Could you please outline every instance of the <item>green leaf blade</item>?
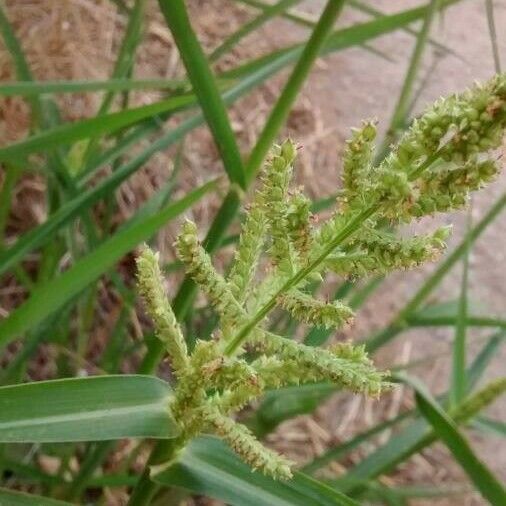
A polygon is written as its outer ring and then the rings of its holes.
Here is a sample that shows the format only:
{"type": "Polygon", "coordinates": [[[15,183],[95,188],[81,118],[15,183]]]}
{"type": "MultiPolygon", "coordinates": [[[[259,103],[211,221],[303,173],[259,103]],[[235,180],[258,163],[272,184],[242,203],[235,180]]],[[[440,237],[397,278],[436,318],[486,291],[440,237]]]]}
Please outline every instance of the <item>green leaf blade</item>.
{"type": "Polygon", "coordinates": [[[23,493],[21,492],[9,490],[4,488],[0,488],[0,506],[72,506],[72,504],[67,502],[48,498],[41,496],[23,493]]]}
{"type": "Polygon", "coordinates": [[[0,160],[18,159],[39,151],[44,151],[80,140],[108,134],[159,114],[176,111],[195,103],[195,98],[192,94],[170,98],[156,103],[96,117],[72,123],[63,124],[34,135],[25,140],[14,143],[0,150],[0,160]]]}
{"type": "Polygon", "coordinates": [[[52,442],[91,441],[146,437],[161,438],[175,437],[178,433],[177,423],[171,417],[168,407],[171,391],[169,385],[156,377],[132,375],[115,375],[84,378],[74,378],[0,387],[0,409],[2,416],[0,423],[0,442],[52,442]]]}
{"type": "Polygon", "coordinates": [[[432,426],[436,434],[445,444],[479,491],[492,505],[506,504],[506,490],[503,486],[480,459],[476,456],[469,444],[459,431],[455,423],[441,408],[436,402],[421,393],[417,391],[416,396],[417,406],[422,414],[432,426]]]}
{"type": "Polygon", "coordinates": [[[242,161],[238,146],[229,120],[224,100],[221,96],[214,76],[209,65],[189,20],[184,1],[180,0],[159,0],[160,9],[173,36],[193,87],[207,122],[212,133],[230,181],[237,184],[244,189],[246,185],[245,175],[242,161]]]}
{"type": "Polygon", "coordinates": [[[294,478],[287,482],[274,480],[252,470],[238,459],[219,439],[212,437],[201,437],[196,439],[186,448],[178,462],[152,477],[157,483],[167,486],[175,486],[187,489],[193,492],[216,498],[235,506],[257,506],[261,504],[272,506],[351,506],[358,506],[356,502],[323,484],[301,473],[295,473],[294,478]]]}

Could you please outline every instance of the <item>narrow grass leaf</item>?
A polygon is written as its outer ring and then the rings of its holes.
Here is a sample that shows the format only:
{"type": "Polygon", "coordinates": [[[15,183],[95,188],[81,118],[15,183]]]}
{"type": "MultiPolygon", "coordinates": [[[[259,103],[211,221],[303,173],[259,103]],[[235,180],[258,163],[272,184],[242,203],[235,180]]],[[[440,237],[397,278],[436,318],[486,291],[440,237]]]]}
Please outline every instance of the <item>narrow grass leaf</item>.
{"type": "MultiPolygon", "coordinates": [[[[455,326],[455,332],[452,350],[452,362],[450,394],[449,402],[451,406],[455,406],[459,404],[465,396],[466,392],[466,343],[468,308],[468,287],[469,261],[470,249],[468,243],[463,258],[463,268],[458,306],[458,311],[455,326]]],[[[470,216],[471,210],[469,210],[468,219],[468,231],[470,227],[470,216]]]]}
{"type": "Polygon", "coordinates": [[[169,221],[182,213],[206,194],[216,187],[216,181],[211,181],[188,194],[177,202],[167,205],[155,215],[137,221],[131,226],[126,225],[116,234],[101,244],[93,251],[81,259],[67,271],[35,289],[28,300],[18,307],[6,318],[0,322],[0,348],[18,337],[24,332],[40,323],[48,316],[59,309],[67,302],[108,270],[124,255],[133,249],[140,243],[148,239],[169,221]]]}
{"type": "Polygon", "coordinates": [[[485,465],[475,454],[467,441],[459,431],[455,423],[432,398],[424,393],[424,390],[417,389],[416,394],[416,400],[419,410],[432,426],[436,434],[445,444],[484,498],[488,500],[491,505],[506,504],[506,490],[498,480],[485,465]]]}
{"type": "MultiPolygon", "coordinates": [[[[0,31],[6,47],[12,58],[18,79],[29,81],[33,80],[32,74],[27,62],[22,48],[6,15],[5,14],[3,4],[0,4],[0,31]]],[[[35,124],[40,124],[42,119],[42,105],[36,97],[30,99],[29,103],[32,110],[33,118],[35,124]]]]}
{"type": "Polygon", "coordinates": [[[0,488],[0,506],[72,506],[72,504],[70,503],[58,500],[52,499],[37,495],[29,494],[21,492],[9,490],[4,488],[0,488]]]}
{"type": "Polygon", "coordinates": [[[255,17],[250,21],[243,24],[238,30],[233,33],[215,49],[211,53],[208,59],[212,62],[217,60],[236,46],[241,40],[254,31],[273,18],[281,14],[286,10],[302,1],[300,0],[280,0],[274,4],[269,6],[262,10],[261,14],[255,17]]]}
{"type": "Polygon", "coordinates": [[[501,68],[500,54],[497,41],[497,33],[495,23],[494,9],[493,0],[485,0],[488,26],[493,56],[495,71],[500,74],[501,68]]]}
{"type": "Polygon", "coordinates": [[[77,80],[67,81],[63,80],[53,81],[17,81],[0,83],[0,96],[21,96],[28,97],[46,94],[79,93],[103,91],[112,91],[116,92],[138,90],[149,90],[153,89],[177,91],[189,91],[189,82],[185,80],[157,79],[112,79],[108,80],[77,80]]]}
{"type": "Polygon", "coordinates": [[[224,101],[221,96],[214,76],[208,65],[206,58],[189,21],[185,5],[183,0],[159,0],[159,5],[178,48],[188,74],[189,79],[198,98],[204,115],[215,140],[219,152],[223,161],[224,167],[231,181],[245,189],[245,176],[241,157],[227,113],[224,101]]]}
{"type": "Polygon", "coordinates": [[[502,330],[489,337],[486,343],[482,348],[473,361],[472,366],[468,368],[466,375],[467,379],[466,384],[468,394],[473,390],[483,375],[491,361],[496,357],[499,352],[501,347],[506,340],[506,331],[502,330]]]}
{"type": "MultiPolygon", "coordinates": [[[[413,313],[405,319],[406,323],[409,327],[427,327],[456,326],[459,321],[459,309],[460,303],[458,299],[457,301],[448,301],[437,304],[432,304],[424,307],[420,310],[413,313]]],[[[506,320],[501,318],[484,314],[480,308],[470,305],[464,318],[462,317],[461,324],[465,327],[494,327],[506,329],[506,320]]]]}
{"type": "Polygon", "coordinates": [[[506,439],[506,423],[500,420],[496,420],[484,417],[477,417],[477,419],[473,421],[472,426],[482,432],[487,434],[501,437],[506,439]]]}
{"type": "MultiPolygon", "coordinates": [[[[360,11],[367,13],[376,18],[385,16],[384,12],[383,12],[368,4],[355,0],[348,0],[348,3],[353,7],[360,11]]],[[[444,53],[450,54],[462,60],[462,57],[451,48],[441,43],[434,39],[428,39],[428,42],[435,48],[444,53]]],[[[402,31],[415,37],[416,39],[419,35],[419,31],[408,27],[402,29],[402,31]]]]}
{"type": "Polygon", "coordinates": [[[165,112],[179,110],[195,103],[195,98],[192,94],[171,98],[152,104],[105,115],[68,124],[63,124],[53,128],[34,135],[25,140],[17,142],[0,149],[0,160],[18,159],[39,151],[44,151],[80,140],[93,137],[100,134],[107,135],[143,120],[165,112]]]}

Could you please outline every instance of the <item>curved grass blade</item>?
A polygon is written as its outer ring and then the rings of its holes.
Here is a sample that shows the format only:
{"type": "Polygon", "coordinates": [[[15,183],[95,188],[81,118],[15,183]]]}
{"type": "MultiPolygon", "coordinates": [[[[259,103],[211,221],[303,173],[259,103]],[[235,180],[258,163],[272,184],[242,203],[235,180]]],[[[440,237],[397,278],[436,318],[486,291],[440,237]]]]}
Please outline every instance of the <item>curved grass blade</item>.
{"type": "Polygon", "coordinates": [[[144,437],[167,438],[177,437],[179,430],[168,409],[168,404],[171,394],[170,385],[155,377],[132,375],[119,375],[53,380],[0,387],[0,409],[2,416],[0,423],[0,442],[56,442],[93,441],[144,437]]]}
{"type": "Polygon", "coordinates": [[[213,437],[201,437],[194,440],[186,447],[178,461],[165,470],[151,477],[160,485],[181,487],[195,493],[215,498],[235,506],[258,506],[259,504],[273,506],[356,506],[356,502],[325,485],[301,473],[296,473],[291,481],[276,481],[258,472],[254,472],[228,449],[222,441],[213,437]]]}
{"type": "Polygon", "coordinates": [[[286,10],[302,1],[300,0],[280,0],[276,3],[268,6],[262,10],[261,14],[257,16],[250,21],[245,23],[235,32],[230,35],[226,40],[213,50],[209,56],[209,60],[212,62],[217,60],[232,49],[245,37],[252,32],[257,29],[271,19],[281,14],[286,10]]]}
{"type": "MultiPolygon", "coordinates": [[[[360,470],[354,469],[350,471],[355,478],[362,481],[374,478],[378,474],[386,471],[414,453],[416,449],[410,448],[409,444],[418,444],[423,437],[426,425],[421,420],[417,420],[390,439],[386,444],[376,450],[359,465],[360,470]]],[[[396,425],[409,418],[417,416],[417,408],[404,412],[371,428],[349,440],[327,451],[302,468],[303,472],[312,473],[334,460],[342,459],[358,446],[367,441],[373,436],[382,432],[387,429],[396,425]]],[[[473,361],[472,365],[466,371],[468,379],[467,386],[471,390],[481,378],[487,366],[496,354],[504,338],[504,333],[499,333],[491,336],[473,361]]],[[[445,402],[448,398],[448,392],[439,398],[440,402],[445,402]]],[[[474,416],[475,413],[467,413],[467,416],[474,416]]]]}
{"type": "MultiPolygon", "coordinates": [[[[349,5],[376,18],[381,17],[385,15],[383,12],[368,4],[355,0],[348,0],[349,5]]],[[[436,49],[444,53],[449,54],[458,58],[462,60],[463,58],[451,48],[441,43],[434,39],[428,39],[428,42],[436,49]]],[[[419,36],[419,32],[417,30],[407,27],[402,29],[402,31],[415,37],[415,38],[419,36]]]]}
{"type": "MultiPolygon", "coordinates": [[[[336,51],[362,44],[370,40],[398,29],[402,29],[412,23],[424,18],[429,7],[424,5],[382,17],[364,23],[360,23],[347,28],[337,30],[330,34],[324,45],[321,49],[320,56],[336,51]]],[[[221,77],[230,78],[239,78],[265,65],[279,59],[284,59],[287,64],[296,60],[300,55],[304,47],[303,43],[293,45],[252,60],[221,74],[221,77]]],[[[462,0],[441,0],[439,8],[441,10],[462,0]]]]}
{"type": "MultiPolygon", "coordinates": [[[[406,318],[406,323],[411,327],[428,327],[455,326],[459,320],[458,303],[451,301],[440,304],[428,306],[406,318]]],[[[478,312],[471,312],[462,320],[462,324],[466,327],[496,327],[500,329],[506,329],[506,320],[497,317],[485,315],[478,312]]]]}
{"type": "Polygon", "coordinates": [[[245,176],[241,157],[227,113],[225,105],[220,93],[214,76],[210,69],[205,56],[191,25],[188,16],[183,0],[159,0],[160,9],[173,36],[193,87],[222,159],[226,171],[231,182],[238,184],[241,188],[245,188],[245,176]]]}
{"type": "MultiPolygon", "coordinates": [[[[417,419],[411,424],[391,437],[387,443],[374,451],[344,475],[341,488],[345,493],[354,494],[360,492],[364,487],[354,485],[352,481],[369,480],[395,469],[399,464],[436,441],[438,437],[424,419],[417,419]]],[[[489,405],[506,391],[506,380],[498,380],[488,384],[479,391],[473,394],[457,407],[451,410],[450,415],[456,423],[461,424],[466,423],[489,405]]],[[[340,479],[337,484],[340,485],[340,479]]]]}
{"type": "Polygon", "coordinates": [[[3,488],[0,488],[0,505],[3,506],[72,506],[72,504],[67,502],[48,498],[41,496],[14,491],[3,488]]]}
{"type": "MultiPolygon", "coordinates": [[[[22,48],[6,15],[2,4],[0,4],[0,31],[6,47],[11,55],[15,68],[18,79],[29,81],[33,81],[33,77],[27,62],[22,48]]],[[[42,120],[42,106],[39,100],[35,97],[30,99],[29,103],[32,111],[34,122],[36,124],[41,124],[42,120]]]]}
{"type": "Polygon", "coordinates": [[[506,504],[506,490],[503,486],[494,476],[481,460],[475,455],[468,442],[459,431],[455,423],[452,419],[424,389],[416,387],[416,400],[418,408],[422,414],[434,429],[435,433],[445,444],[484,498],[488,500],[491,505],[506,504]]]}
{"type": "Polygon", "coordinates": [[[156,90],[189,91],[189,82],[184,80],[158,79],[111,79],[109,80],[77,80],[67,81],[63,80],[53,81],[18,81],[8,82],[0,84],[0,96],[21,96],[30,97],[45,94],[76,93],[108,91],[119,92],[124,91],[158,89],[156,90]]]}
{"type": "Polygon", "coordinates": [[[174,97],[152,104],[92,118],[69,124],[63,124],[51,129],[34,135],[25,140],[14,143],[9,146],[0,149],[0,160],[18,159],[39,151],[44,151],[84,139],[95,137],[100,134],[105,135],[110,134],[121,129],[162,113],[177,111],[194,104],[196,100],[194,95],[184,95],[182,96],[174,97]]]}
{"type": "Polygon", "coordinates": [[[473,428],[478,429],[479,431],[504,438],[506,437],[506,424],[504,421],[496,420],[484,417],[478,417],[472,424],[473,428]]]}
{"type": "Polygon", "coordinates": [[[167,205],[154,216],[149,216],[141,220],[136,220],[134,224],[125,226],[113,236],[101,244],[93,251],[81,259],[72,267],[59,276],[34,289],[29,299],[16,309],[5,319],[0,322],[0,348],[18,337],[24,332],[40,323],[48,316],[59,309],[67,302],[112,267],[119,258],[153,235],[168,221],[179,215],[209,192],[216,188],[216,181],[211,181],[188,194],[177,202],[167,205]]]}
{"type": "MultiPolygon", "coordinates": [[[[316,24],[312,17],[300,12],[295,12],[294,10],[286,11],[280,13],[281,17],[291,21],[296,24],[303,27],[313,29],[316,24]]],[[[236,1],[250,6],[260,10],[264,13],[272,8],[272,4],[258,0],[234,0],[236,1]]],[[[359,46],[364,49],[390,62],[396,61],[387,53],[379,50],[371,45],[364,43],[359,46]]]]}

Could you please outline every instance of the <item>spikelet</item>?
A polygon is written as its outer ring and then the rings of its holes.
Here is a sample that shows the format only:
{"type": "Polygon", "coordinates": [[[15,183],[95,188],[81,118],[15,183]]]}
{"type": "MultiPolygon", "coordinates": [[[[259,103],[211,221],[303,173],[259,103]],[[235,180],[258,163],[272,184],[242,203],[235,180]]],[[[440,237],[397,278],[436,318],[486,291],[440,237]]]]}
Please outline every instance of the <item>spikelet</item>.
{"type": "Polygon", "coordinates": [[[238,248],[234,256],[234,261],[228,279],[228,283],[232,294],[236,300],[240,303],[244,302],[247,298],[252,282],[253,277],[261,251],[263,245],[266,222],[266,218],[258,201],[258,193],[257,198],[250,208],[242,228],[238,248]]]}
{"type": "MultiPolygon", "coordinates": [[[[426,183],[429,177],[423,170],[428,160],[436,159],[434,153],[442,160],[464,166],[468,177],[459,178],[457,174],[458,187],[454,189],[462,196],[454,203],[460,208],[468,193],[490,178],[487,173],[495,172],[487,162],[484,166],[477,162],[477,155],[483,155],[500,145],[506,123],[506,73],[497,76],[484,85],[477,85],[461,94],[439,100],[419,118],[401,139],[392,153],[379,167],[378,174],[384,178],[385,173],[392,172],[390,182],[395,178],[399,179],[393,188],[397,195],[392,195],[379,179],[375,197],[381,201],[381,213],[392,220],[408,221],[414,217],[429,213],[438,208],[446,211],[453,208],[454,204],[435,206],[428,206],[425,197],[426,183]],[[406,174],[409,181],[401,180],[400,172],[406,174]]],[[[440,193],[431,191],[432,200],[447,195],[448,189],[443,183],[440,193]]],[[[370,189],[369,196],[374,190],[374,184],[370,189]]],[[[440,164],[443,174],[447,172],[440,164]]]]}
{"type": "Polygon", "coordinates": [[[462,93],[438,100],[433,106],[428,109],[399,142],[395,155],[400,162],[406,164],[417,162],[420,157],[428,157],[439,149],[444,160],[460,163],[479,153],[487,152],[498,147],[501,143],[506,120],[506,74],[499,74],[483,85],[478,84],[462,93]]]}
{"type": "Polygon", "coordinates": [[[374,147],[374,141],[376,137],[376,127],[374,121],[365,121],[360,129],[352,129],[352,137],[346,143],[346,147],[343,158],[342,184],[343,188],[341,196],[343,202],[349,203],[356,199],[367,185],[365,184],[370,172],[374,147]]]}
{"type": "Polygon", "coordinates": [[[296,385],[316,382],[321,380],[321,375],[309,364],[305,363],[303,364],[299,361],[290,359],[284,356],[280,357],[274,355],[270,356],[262,355],[252,363],[252,365],[261,379],[266,389],[272,389],[281,387],[287,385],[296,385]]]}
{"type": "Polygon", "coordinates": [[[214,433],[224,439],[230,446],[241,458],[245,462],[251,466],[253,470],[259,469],[265,474],[275,479],[287,480],[292,477],[291,468],[292,463],[280,455],[262,445],[245,426],[236,422],[230,418],[222,415],[216,410],[208,409],[203,415],[209,425],[214,433]]]}
{"type": "Polygon", "coordinates": [[[205,400],[205,388],[207,385],[207,377],[202,372],[202,366],[215,360],[219,357],[216,343],[198,340],[191,355],[189,365],[184,374],[179,380],[171,406],[172,411],[176,419],[181,421],[184,426],[188,425],[187,421],[191,416],[192,410],[202,404],[205,400]]]}
{"type": "Polygon", "coordinates": [[[234,298],[226,281],[215,269],[212,264],[210,257],[201,245],[198,239],[196,225],[192,222],[188,220],[183,225],[181,234],[177,238],[176,245],[178,256],[185,265],[187,272],[201,288],[205,291],[213,305],[219,313],[221,317],[225,319],[227,324],[235,326],[239,324],[240,313],[238,312],[239,306],[237,302],[234,298]]]}
{"type": "Polygon", "coordinates": [[[457,422],[461,423],[471,418],[483,410],[499,397],[506,392],[506,377],[502,377],[492,381],[463,401],[460,405],[450,412],[451,417],[457,422]]]}
{"type": "Polygon", "coordinates": [[[445,212],[461,208],[467,204],[469,192],[477,190],[494,179],[499,170],[497,163],[491,160],[479,161],[473,158],[461,166],[453,167],[449,164],[444,168],[437,170],[429,170],[424,173],[418,182],[419,196],[413,204],[412,209],[413,216],[419,217],[436,212],[445,212]]]}
{"type": "Polygon", "coordinates": [[[267,221],[272,242],[268,252],[273,262],[277,266],[278,270],[286,275],[292,275],[294,266],[295,252],[287,235],[288,191],[288,187],[292,172],[292,164],[296,151],[296,146],[288,139],[280,146],[274,146],[262,176],[262,186],[260,192],[263,211],[267,221]]]}
{"type": "Polygon", "coordinates": [[[326,260],[326,264],[330,270],[338,274],[359,277],[375,274],[384,274],[393,270],[412,269],[426,262],[435,261],[446,248],[446,241],[450,232],[450,227],[441,227],[430,234],[414,236],[409,238],[398,238],[391,234],[376,230],[367,229],[351,243],[357,248],[351,253],[345,253],[332,255],[326,260]]]}
{"type": "Polygon", "coordinates": [[[310,200],[299,190],[290,195],[286,219],[288,236],[295,250],[302,265],[307,264],[309,258],[312,245],[313,236],[312,221],[312,214],[310,210],[311,204],[310,200]]]}
{"type": "Polygon", "coordinates": [[[243,381],[238,384],[235,384],[233,389],[227,388],[220,393],[211,398],[211,402],[221,413],[228,414],[231,412],[240,410],[250,402],[263,394],[265,388],[269,388],[256,370],[257,374],[250,380],[243,381]]]}
{"type": "Polygon", "coordinates": [[[374,396],[378,396],[384,388],[388,388],[388,384],[384,380],[385,374],[377,371],[371,364],[340,357],[332,352],[299,344],[291,340],[269,333],[268,338],[261,345],[267,354],[279,354],[285,360],[299,364],[301,368],[309,368],[319,381],[330,381],[344,386],[355,392],[359,392],[374,396]]]}
{"type": "Polygon", "coordinates": [[[334,356],[340,358],[367,365],[371,365],[372,363],[367,353],[364,345],[354,345],[349,342],[340,342],[332,346],[329,350],[334,356]]]}
{"type": "Polygon", "coordinates": [[[145,245],[137,258],[138,282],[138,288],[145,302],[147,310],[155,325],[156,335],[163,343],[172,360],[172,364],[176,374],[180,375],[188,365],[188,353],[186,343],[180,327],[165,294],[163,287],[163,280],[158,262],[159,256],[145,245]]]}
{"type": "Polygon", "coordinates": [[[311,296],[296,290],[292,290],[280,296],[281,306],[285,308],[293,317],[302,322],[321,327],[330,328],[340,328],[345,324],[350,322],[353,317],[353,312],[349,307],[338,301],[326,303],[315,299],[311,296]]]}

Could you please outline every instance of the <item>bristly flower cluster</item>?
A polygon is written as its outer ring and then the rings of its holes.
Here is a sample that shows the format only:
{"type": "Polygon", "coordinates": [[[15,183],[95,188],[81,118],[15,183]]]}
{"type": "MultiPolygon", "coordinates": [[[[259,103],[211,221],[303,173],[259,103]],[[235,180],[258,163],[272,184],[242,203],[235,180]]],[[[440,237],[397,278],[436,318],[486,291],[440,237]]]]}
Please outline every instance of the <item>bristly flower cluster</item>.
{"type": "Polygon", "coordinates": [[[177,379],[174,398],[170,407],[181,428],[181,433],[175,445],[181,448],[193,437],[202,432],[211,432],[224,439],[244,461],[274,478],[289,479],[291,462],[262,445],[247,428],[229,416],[267,390],[289,384],[329,381],[353,391],[376,396],[387,386],[385,375],[374,368],[363,347],[341,344],[328,349],[313,348],[268,332],[265,325],[269,313],[277,307],[289,312],[294,319],[316,326],[338,328],[350,321],[354,312],[341,301],[328,302],[316,299],[307,290],[307,284],[330,271],[346,276],[360,276],[413,267],[436,258],[444,248],[449,229],[441,228],[430,234],[402,238],[384,228],[436,212],[459,208],[466,203],[470,191],[476,190],[492,179],[498,171],[497,164],[486,155],[500,145],[506,123],[506,75],[499,75],[486,84],[439,101],[415,122],[383,162],[374,167],[373,156],[376,131],[373,121],[354,131],[344,156],[343,185],[334,214],[318,228],[312,218],[309,201],[299,189],[292,191],[289,187],[297,148],[290,140],[273,148],[252,202],[248,207],[235,257],[228,277],[219,274],[198,239],[195,224],[186,222],[176,243],[177,252],[188,273],[206,294],[220,317],[219,330],[211,341],[198,340],[192,352],[188,351],[180,328],[164,294],[157,256],[146,247],[138,258],[139,286],[158,336],[167,347],[177,379]],[[272,266],[261,280],[256,268],[264,253],[272,266]],[[255,353],[246,355],[244,346],[249,344],[255,353]]]}

